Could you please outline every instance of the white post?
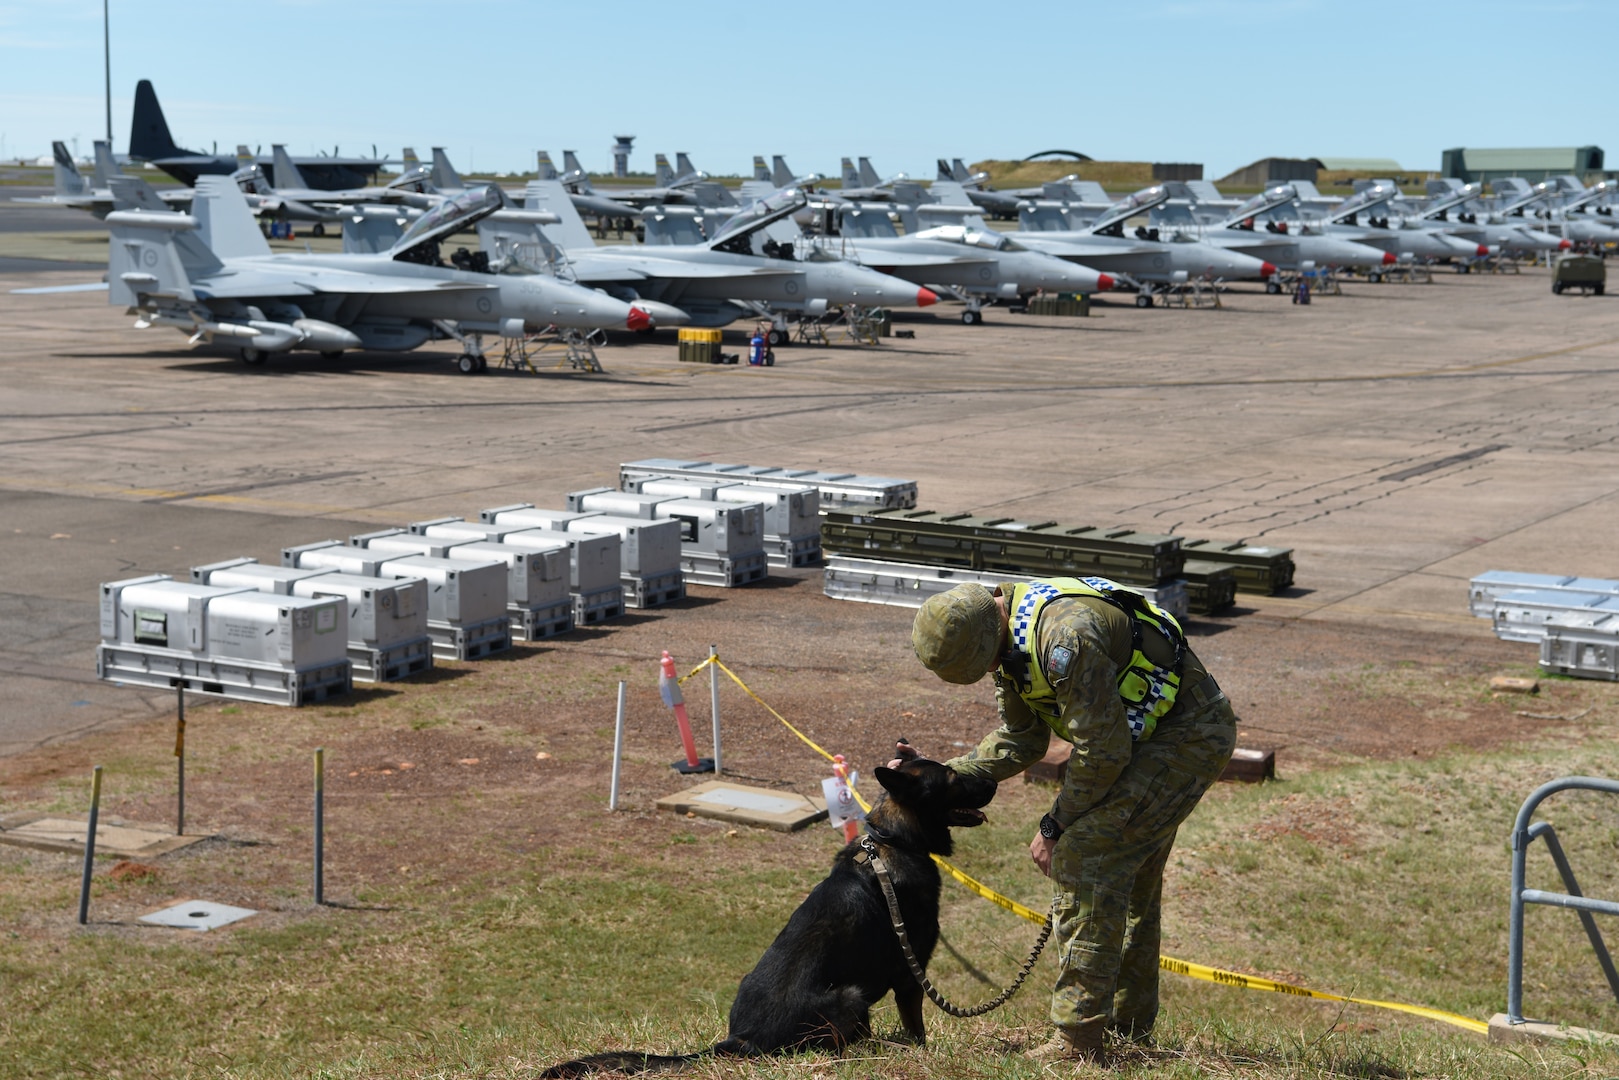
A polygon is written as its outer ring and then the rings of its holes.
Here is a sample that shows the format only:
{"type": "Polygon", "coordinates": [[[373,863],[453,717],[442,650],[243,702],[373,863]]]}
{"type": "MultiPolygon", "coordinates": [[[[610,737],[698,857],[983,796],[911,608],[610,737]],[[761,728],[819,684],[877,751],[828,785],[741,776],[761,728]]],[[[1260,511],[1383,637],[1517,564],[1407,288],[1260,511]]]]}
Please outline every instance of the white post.
{"type": "MultiPolygon", "coordinates": [[[[711,688],[711,713],[712,717],[714,773],[717,778],[722,771],[719,693],[719,671],[717,663],[711,662],[709,666],[711,688]]],[[[710,658],[712,662],[717,659],[717,646],[710,644],[710,658]]]]}
{"type": "Polygon", "coordinates": [[[618,805],[625,716],[626,684],[621,680],[618,686],[616,719],[609,805],[609,811],[616,811],[618,805]]]}

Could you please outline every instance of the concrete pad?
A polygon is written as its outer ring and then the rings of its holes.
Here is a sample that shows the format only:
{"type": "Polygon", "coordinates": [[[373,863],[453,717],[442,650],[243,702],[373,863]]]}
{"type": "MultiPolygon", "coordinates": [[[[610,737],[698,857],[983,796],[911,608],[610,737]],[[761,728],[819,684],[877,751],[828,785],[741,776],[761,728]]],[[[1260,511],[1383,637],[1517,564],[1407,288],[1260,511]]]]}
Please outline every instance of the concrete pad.
{"type": "MultiPolygon", "coordinates": [[[[80,816],[21,813],[0,820],[0,843],[43,850],[83,854],[89,815],[80,816]]],[[[161,826],[124,823],[116,819],[98,819],[96,835],[96,855],[132,859],[157,857],[207,839],[207,834],[177,835],[161,826]]]]}
{"type": "Polygon", "coordinates": [[[205,900],[185,900],[168,907],[139,917],[139,921],[150,924],[185,929],[204,931],[229,925],[258,914],[257,910],[241,908],[205,900]]]}
{"type": "Polygon", "coordinates": [[[1492,1016],[1488,1025],[1488,1040],[1506,1043],[1527,1041],[1583,1042],[1609,1047],[1619,1047],[1619,1035],[1584,1028],[1529,1021],[1514,1025],[1503,1012],[1492,1016]]]}
{"type": "Polygon", "coordinates": [[[660,809],[783,832],[795,831],[827,817],[825,801],[789,792],[759,788],[717,780],[707,782],[657,800],[656,805],[660,809]]]}

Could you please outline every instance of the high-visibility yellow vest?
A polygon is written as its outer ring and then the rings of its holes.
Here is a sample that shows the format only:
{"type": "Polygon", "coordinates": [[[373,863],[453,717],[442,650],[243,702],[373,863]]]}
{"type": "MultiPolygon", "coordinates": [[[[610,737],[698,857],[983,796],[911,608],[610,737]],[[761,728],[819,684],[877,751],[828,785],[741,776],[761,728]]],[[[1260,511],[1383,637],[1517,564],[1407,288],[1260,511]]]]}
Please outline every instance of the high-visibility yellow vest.
{"type": "Polygon", "coordinates": [[[1141,595],[1103,577],[1053,578],[1013,585],[1007,603],[1011,647],[1021,659],[1022,672],[1001,667],[1018,684],[1020,697],[1062,738],[1067,739],[1069,734],[1060,726],[1061,712],[1055,692],[1038,657],[1034,656],[1038,618],[1048,602],[1061,597],[1090,597],[1100,599],[1124,611],[1131,619],[1133,655],[1118,677],[1117,683],[1133,739],[1150,739],[1158,720],[1173,708],[1180,686],[1186,648],[1184,633],[1175,617],[1141,595]],[[1142,651],[1142,623],[1162,634],[1175,650],[1174,664],[1167,668],[1154,664],[1142,651]]]}

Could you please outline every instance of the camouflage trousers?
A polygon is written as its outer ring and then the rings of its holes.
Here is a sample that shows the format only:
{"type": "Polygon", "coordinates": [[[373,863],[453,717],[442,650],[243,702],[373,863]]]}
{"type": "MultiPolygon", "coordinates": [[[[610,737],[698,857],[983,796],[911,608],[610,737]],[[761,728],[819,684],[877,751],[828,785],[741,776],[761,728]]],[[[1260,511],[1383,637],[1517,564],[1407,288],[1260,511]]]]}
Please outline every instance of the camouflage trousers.
{"type": "Polygon", "coordinates": [[[1057,1026],[1075,1033],[1106,1026],[1138,1038],[1150,1032],[1157,1017],[1163,871],[1179,826],[1223,770],[1235,746],[1235,716],[1223,696],[1183,716],[1165,717],[1150,740],[1136,743],[1131,762],[1099,803],[1065,830],[1055,846],[1050,873],[1057,888],[1054,935],[1059,969],[1050,1016],[1057,1026]]]}

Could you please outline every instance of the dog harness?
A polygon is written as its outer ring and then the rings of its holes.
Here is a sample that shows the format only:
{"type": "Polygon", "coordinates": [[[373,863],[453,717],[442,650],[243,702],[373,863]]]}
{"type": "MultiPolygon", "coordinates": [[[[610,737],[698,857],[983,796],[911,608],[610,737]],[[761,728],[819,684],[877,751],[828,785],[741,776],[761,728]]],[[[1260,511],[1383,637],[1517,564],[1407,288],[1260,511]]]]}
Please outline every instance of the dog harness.
{"type": "Polygon", "coordinates": [[[1132,635],[1132,657],[1118,676],[1117,685],[1133,740],[1150,739],[1158,721],[1173,708],[1179,692],[1186,651],[1185,635],[1176,618],[1138,593],[1102,577],[1054,578],[1012,585],[1008,603],[1011,646],[1018,663],[1001,668],[1017,682],[1019,695],[1061,738],[1068,739],[1061,725],[1061,710],[1052,681],[1063,677],[1074,657],[1066,646],[1056,646],[1050,659],[1056,669],[1048,674],[1035,653],[1039,618],[1049,601],[1064,597],[1089,597],[1102,600],[1129,615],[1132,635]],[[1145,623],[1174,647],[1174,660],[1167,668],[1148,660],[1142,649],[1142,627],[1145,623]]]}

